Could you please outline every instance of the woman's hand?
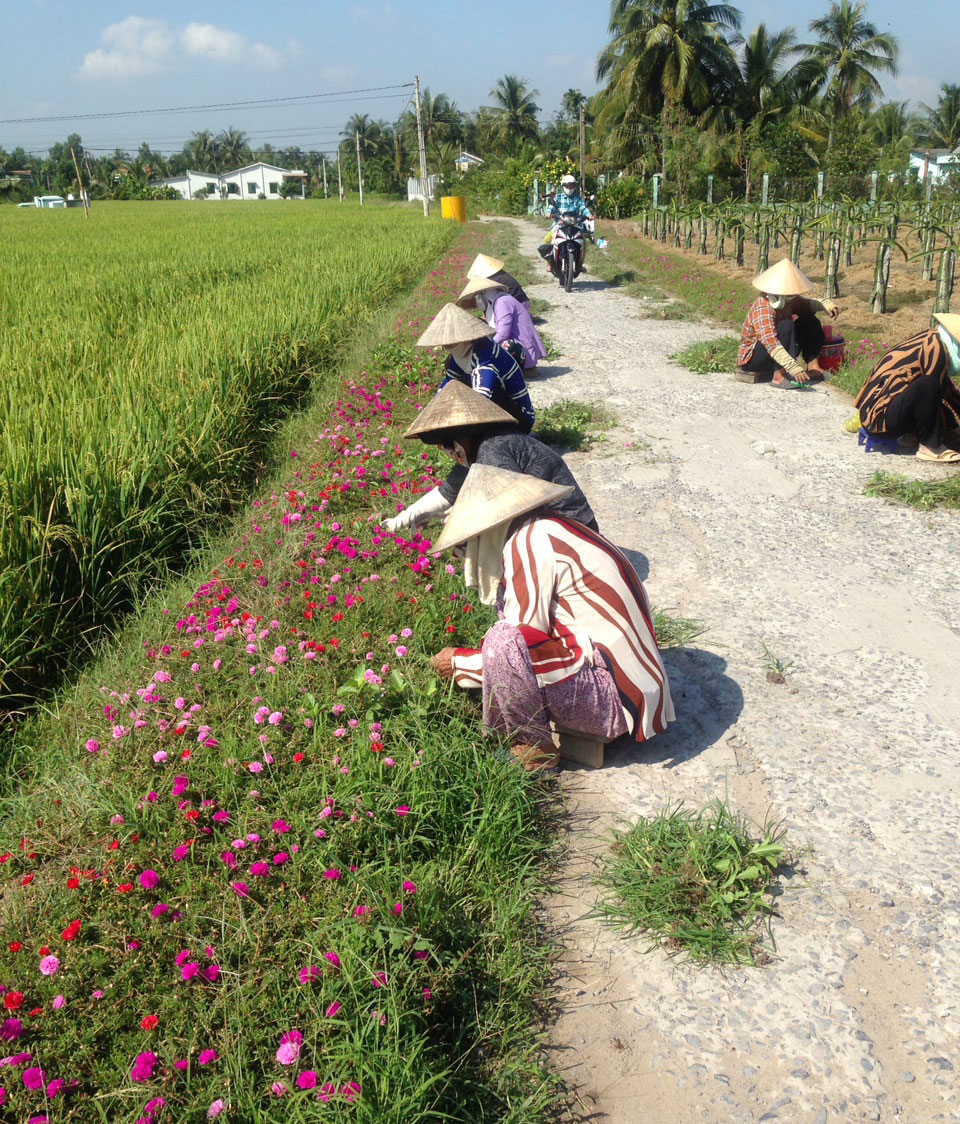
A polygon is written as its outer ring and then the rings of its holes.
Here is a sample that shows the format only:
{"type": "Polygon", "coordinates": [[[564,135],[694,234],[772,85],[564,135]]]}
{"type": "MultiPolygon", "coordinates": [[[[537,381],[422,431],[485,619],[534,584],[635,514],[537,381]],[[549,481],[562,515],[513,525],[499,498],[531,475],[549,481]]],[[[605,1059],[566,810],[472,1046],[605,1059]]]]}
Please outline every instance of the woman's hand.
{"type": "Polygon", "coordinates": [[[452,661],[455,649],[451,647],[447,647],[442,649],[430,658],[430,664],[434,671],[442,678],[450,681],[454,675],[454,670],[452,661]]]}

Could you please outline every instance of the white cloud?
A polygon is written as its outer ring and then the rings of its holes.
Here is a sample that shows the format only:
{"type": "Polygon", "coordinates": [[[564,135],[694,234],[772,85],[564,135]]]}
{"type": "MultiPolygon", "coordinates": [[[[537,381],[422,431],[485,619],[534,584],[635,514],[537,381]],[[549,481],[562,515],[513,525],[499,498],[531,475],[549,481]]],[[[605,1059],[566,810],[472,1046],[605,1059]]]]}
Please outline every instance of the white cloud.
{"type": "Polygon", "coordinates": [[[92,78],[122,78],[156,73],[167,59],[174,45],[175,38],[167,23],[131,16],[124,20],[106,27],[101,33],[101,40],[104,46],[86,54],[80,69],[84,76],[92,78]]]}
{"type": "MultiPolygon", "coordinates": [[[[228,64],[244,63],[260,69],[276,69],[284,64],[285,52],[262,43],[250,41],[239,32],[193,21],[179,32],[164,22],[129,15],[125,20],[108,26],[101,33],[101,47],[86,54],[79,71],[85,77],[93,79],[121,79],[152,74],[168,68],[180,57],[197,58],[228,64]]],[[[291,40],[286,53],[292,56],[299,51],[299,45],[291,40]]]]}
{"type": "Polygon", "coordinates": [[[262,43],[250,43],[239,33],[211,25],[191,22],[182,33],[182,42],[188,54],[207,58],[220,62],[247,62],[266,69],[276,69],[283,64],[283,53],[262,43]]]}

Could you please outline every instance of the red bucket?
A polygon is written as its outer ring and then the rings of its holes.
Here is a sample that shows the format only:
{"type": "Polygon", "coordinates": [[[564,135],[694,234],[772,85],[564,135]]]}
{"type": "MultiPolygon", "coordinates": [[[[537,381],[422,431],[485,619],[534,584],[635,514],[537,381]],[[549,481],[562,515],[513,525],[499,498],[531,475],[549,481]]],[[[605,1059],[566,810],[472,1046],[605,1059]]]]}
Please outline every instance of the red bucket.
{"type": "Polygon", "coordinates": [[[833,326],[828,324],[824,326],[825,342],[821,350],[819,357],[820,364],[825,370],[834,371],[838,370],[842,364],[845,356],[845,339],[840,335],[835,333],[833,326]]]}

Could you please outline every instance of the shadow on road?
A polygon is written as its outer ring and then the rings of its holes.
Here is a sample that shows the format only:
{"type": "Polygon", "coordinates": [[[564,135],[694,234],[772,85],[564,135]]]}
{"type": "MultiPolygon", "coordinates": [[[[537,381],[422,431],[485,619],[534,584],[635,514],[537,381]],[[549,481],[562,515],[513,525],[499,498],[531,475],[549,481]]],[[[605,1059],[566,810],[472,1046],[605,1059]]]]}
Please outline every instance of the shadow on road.
{"type": "Polygon", "coordinates": [[[545,381],[571,373],[573,368],[569,366],[557,365],[553,365],[545,366],[541,364],[536,368],[536,373],[531,375],[529,372],[525,372],[525,378],[532,383],[537,383],[545,381]]]}
{"type": "Polygon", "coordinates": [[[649,562],[646,556],[639,551],[621,545],[617,545],[617,549],[629,560],[641,581],[646,581],[649,575],[650,569],[649,562]]]}
{"type": "Polygon", "coordinates": [[[677,718],[666,731],[641,746],[624,737],[607,746],[606,767],[626,766],[638,761],[673,768],[692,759],[720,740],[729,728],[735,724],[743,708],[743,694],[738,684],[726,674],[726,661],[715,653],[696,648],[667,649],[662,654],[670,682],[677,718]]]}

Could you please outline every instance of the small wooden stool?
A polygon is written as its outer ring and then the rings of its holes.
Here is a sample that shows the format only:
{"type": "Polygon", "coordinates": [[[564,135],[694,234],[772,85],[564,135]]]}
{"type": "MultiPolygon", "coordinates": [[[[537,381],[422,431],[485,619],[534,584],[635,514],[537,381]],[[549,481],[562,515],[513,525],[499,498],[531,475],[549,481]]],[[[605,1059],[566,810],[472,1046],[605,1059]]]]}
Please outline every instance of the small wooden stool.
{"type": "Polygon", "coordinates": [[[551,723],[553,741],[563,759],[592,768],[602,768],[604,764],[604,750],[608,741],[578,732],[562,729],[551,723]]]}

